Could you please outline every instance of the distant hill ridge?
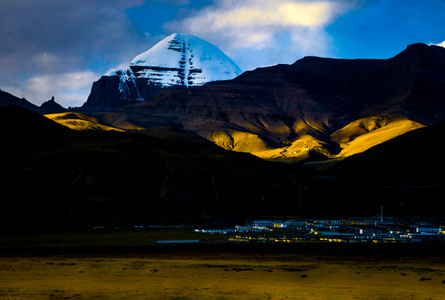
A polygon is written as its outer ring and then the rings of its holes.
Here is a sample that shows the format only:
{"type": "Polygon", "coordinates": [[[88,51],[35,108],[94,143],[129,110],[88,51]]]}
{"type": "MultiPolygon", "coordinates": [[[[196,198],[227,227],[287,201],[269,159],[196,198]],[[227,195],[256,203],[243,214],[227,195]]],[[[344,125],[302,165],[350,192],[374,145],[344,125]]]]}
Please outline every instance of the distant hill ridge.
{"type": "Polygon", "coordinates": [[[13,105],[25,108],[41,114],[55,113],[68,111],[64,108],[54,100],[54,96],[52,99],[45,102],[40,106],[35,105],[24,98],[19,98],[7,92],[0,90],[0,107],[5,106],[13,105]]]}

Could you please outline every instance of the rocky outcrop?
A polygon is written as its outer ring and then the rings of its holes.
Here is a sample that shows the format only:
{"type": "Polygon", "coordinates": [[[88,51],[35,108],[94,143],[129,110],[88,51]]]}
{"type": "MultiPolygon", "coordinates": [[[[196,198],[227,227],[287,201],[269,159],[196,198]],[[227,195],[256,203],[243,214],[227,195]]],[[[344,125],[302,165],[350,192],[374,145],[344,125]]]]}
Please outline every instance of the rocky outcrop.
{"type": "Polygon", "coordinates": [[[112,76],[103,76],[97,81],[93,83],[91,92],[86,102],[81,109],[87,111],[112,111],[122,106],[134,104],[139,101],[138,92],[133,81],[129,82],[124,82],[126,89],[119,91],[119,87],[123,85],[121,78],[122,74],[118,75],[117,74],[112,76]]]}
{"type": "Polygon", "coordinates": [[[39,111],[42,114],[50,114],[66,112],[67,110],[55,101],[54,97],[51,98],[51,99],[45,102],[40,106],[39,111]]]}

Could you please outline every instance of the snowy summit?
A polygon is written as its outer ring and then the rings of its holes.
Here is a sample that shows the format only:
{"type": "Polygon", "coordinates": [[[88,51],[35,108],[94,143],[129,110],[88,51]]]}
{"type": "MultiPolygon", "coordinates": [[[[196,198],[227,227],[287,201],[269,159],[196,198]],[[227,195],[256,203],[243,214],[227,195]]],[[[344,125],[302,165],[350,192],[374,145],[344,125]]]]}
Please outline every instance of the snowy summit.
{"type": "Polygon", "coordinates": [[[229,80],[239,76],[243,72],[234,62],[215,46],[203,40],[192,35],[175,33],[165,38],[149,50],[135,57],[128,68],[109,72],[94,83],[87,101],[81,108],[91,111],[111,111],[117,108],[141,102],[155,96],[164,88],[179,86],[186,87],[199,86],[211,81],[229,80]]]}
{"type": "Polygon", "coordinates": [[[157,84],[166,87],[175,85],[194,86],[201,85],[209,81],[224,80],[232,79],[241,74],[242,70],[228,57],[220,50],[215,46],[193,35],[187,34],[174,33],[161,41],[147,51],[135,57],[131,63],[131,67],[134,71],[136,77],[149,79],[151,84],[157,84]]]}

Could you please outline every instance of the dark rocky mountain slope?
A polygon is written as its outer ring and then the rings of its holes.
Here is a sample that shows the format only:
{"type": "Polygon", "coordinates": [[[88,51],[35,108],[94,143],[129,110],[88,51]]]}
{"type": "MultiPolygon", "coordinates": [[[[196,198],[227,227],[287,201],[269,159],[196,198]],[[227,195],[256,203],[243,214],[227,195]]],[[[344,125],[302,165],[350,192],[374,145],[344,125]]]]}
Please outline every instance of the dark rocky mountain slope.
{"type": "Polygon", "coordinates": [[[377,185],[360,182],[352,182],[321,176],[318,172],[293,166],[265,161],[248,154],[232,152],[200,142],[160,140],[143,134],[109,131],[76,131],[70,130],[40,115],[19,107],[0,107],[0,164],[1,170],[0,179],[2,216],[0,226],[2,231],[62,230],[73,229],[86,229],[93,225],[114,226],[125,226],[180,223],[197,224],[219,221],[230,222],[244,222],[248,217],[265,216],[331,216],[374,215],[383,203],[388,214],[394,213],[405,214],[424,212],[428,214],[442,212],[442,206],[436,206],[434,212],[429,211],[413,198],[409,210],[401,210],[398,203],[404,192],[397,190],[389,192],[377,185]]]}
{"type": "Polygon", "coordinates": [[[445,133],[445,120],[430,126],[412,131],[400,136],[380,145],[374,147],[364,152],[347,158],[330,169],[329,172],[338,176],[351,179],[356,178],[363,180],[394,185],[403,185],[407,188],[411,186],[422,188],[433,188],[441,186],[442,190],[445,186],[445,176],[442,170],[445,166],[443,158],[443,149],[441,141],[445,133]]]}
{"type": "Polygon", "coordinates": [[[365,59],[352,60],[306,57],[290,65],[279,65],[247,72],[232,80],[212,82],[199,87],[163,90],[158,95],[143,102],[120,109],[118,114],[101,114],[102,119],[117,127],[128,127],[145,128],[165,125],[177,127],[204,137],[227,149],[252,153],[264,158],[291,161],[297,161],[311,158],[322,159],[348,156],[362,151],[411,130],[445,119],[445,48],[420,44],[414,44],[398,55],[387,60],[365,59]]]}
{"type": "Polygon", "coordinates": [[[387,196],[394,193],[393,199],[397,199],[398,205],[394,207],[396,213],[419,210],[415,215],[422,215],[427,213],[439,215],[445,213],[445,208],[442,196],[445,192],[445,176],[443,171],[445,167],[443,156],[442,139],[445,133],[445,120],[430,126],[411,131],[384,143],[376,146],[362,153],[351,156],[340,162],[329,170],[329,176],[334,176],[352,182],[368,183],[377,186],[382,186],[382,195],[387,196]]]}

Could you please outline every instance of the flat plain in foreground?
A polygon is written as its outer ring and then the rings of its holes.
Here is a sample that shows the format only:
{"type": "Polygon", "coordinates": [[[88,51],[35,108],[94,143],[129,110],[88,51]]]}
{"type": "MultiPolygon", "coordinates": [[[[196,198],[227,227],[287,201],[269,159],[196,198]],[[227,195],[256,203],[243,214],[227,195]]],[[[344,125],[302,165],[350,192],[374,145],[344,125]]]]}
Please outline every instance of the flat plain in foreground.
{"type": "Polygon", "coordinates": [[[427,247],[407,245],[400,245],[384,248],[371,245],[345,245],[333,246],[324,244],[308,245],[269,245],[200,244],[194,245],[158,245],[127,247],[67,248],[62,255],[49,248],[31,250],[26,249],[17,254],[3,253],[0,257],[0,299],[443,299],[445,292],[445,266],[442,246],[427,247]]]}

